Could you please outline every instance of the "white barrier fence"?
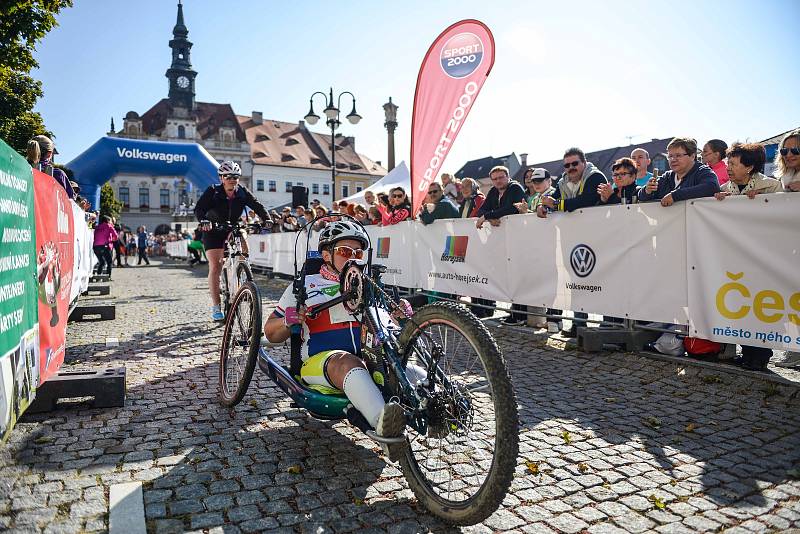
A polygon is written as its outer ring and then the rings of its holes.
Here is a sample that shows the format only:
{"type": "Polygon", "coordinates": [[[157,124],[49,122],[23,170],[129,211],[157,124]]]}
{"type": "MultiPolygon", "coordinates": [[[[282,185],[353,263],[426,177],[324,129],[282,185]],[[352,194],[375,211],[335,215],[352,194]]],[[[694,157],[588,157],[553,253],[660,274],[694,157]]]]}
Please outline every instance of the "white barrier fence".
{"type": "MultiPolygon", "coordinates": [[[[706,199],[678,203],[666,209],[655,203],[591,208],[541,219],[532,214],[504,218],[500,227],[475,228],[475,219],[440,220],[428,226],[413,221],[387,227],[369,227],[375,262],[388,266],[385,279],[388,284],[530,305],[596,313],[632,319],[690,325],[690,334],[723,342],[741,343],[794,350],[800,349],[800,236],[800,195],[778,194],[758,196],[755,201],[746,198],[706,199]]],[[[252,263],[286,274],[294,273],[294,233],[248,236],[252,263]]],[[[302,264],[306,241],[302,236],[297,263],[302,264]]],[[[311,247],[315,249],[317,233],[312,233],[311,247]]]]}
{"type": "Polygon", "coordinates": [[[74,236],[74,249],[72,279],[69,302],[73,304],[77,303],[77,298],[83,293],[88,290],[89,281],[92,271],[97,260],[93,252],[94,231],[88,227],[85,221],[85,212],[74,202],[70,202],[73,214],[74,236]]]}
{"type": "Polygon", "coordinates": [[[174,241],[170,241],[166,242],[166,248],[165,246],[166,254],[171,257],[184,258],[189,257],[188,248],[188,241],[184,239],[174,241]]]}

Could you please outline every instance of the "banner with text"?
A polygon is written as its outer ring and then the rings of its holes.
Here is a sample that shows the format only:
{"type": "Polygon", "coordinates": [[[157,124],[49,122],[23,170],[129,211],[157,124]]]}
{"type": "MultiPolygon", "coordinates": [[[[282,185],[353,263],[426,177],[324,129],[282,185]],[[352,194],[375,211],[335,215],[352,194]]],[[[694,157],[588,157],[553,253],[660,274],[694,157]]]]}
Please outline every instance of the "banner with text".
{"type": "Polygon", "coordinates": [[[508,292],[514,303],[603,314],[617,317],[682,324],[686,324],[687,286],[685,268],[685,207],[680,203],[667,210],[657,204],[638,204],[631,206],[594,207],[567,213],[554,213],[544,220],[533,215],[506,217],[499,229],[504,231],[509,258],[508,269],[508,292]]]}
{"type": "Polygon", "coordinates": [[[413,249],[414,272],[416,276],[416,287],[432,291],[507,301],[511,300],[508,289],[506,241],[503,227],[492,227],[487,224],[481,231],[476,228],[474,219],[449,219],[436,221],[426,226],[417,223],[413,249]]]}
{"type": "Polygon", "coordinates": [[[39,357],[35,273],[35,250],[36,231],[34,223],[34,189],[31,168],[23,157],[0,140],[0,244],[0,441],[4,441],[18,419],[34,398],[38,382],[39,357]]]}
{"type": "Polygon", "coordinates": [[[721,202],[711,199],[692,201],[687,207],[687,226],[692,229],[688,236],[688,280],[691,335],[723,342],[800,351],[800,238],[797,233],[800,226],[800,195],[790,194],[758,195],[754,200],[744,197],[730,197],[721,202]]]}
{"type": "Polygon", "coordinates": [[[93,252],[93,235],[94,231],[88,227],[85,221],[85,212],[74,202],[70,202],[72,210],[74,226],[74,255],[72,283],[70,293],[70,304],[71,308],[77,304],[77,300],[81,294],[88,290],[89,279],[96,261],[96,257],[93,252]]]}
{"type": "Polygon", "coordinates": [[[436,178],[460,130],[493,66],[495,49],[493,35],[486,25],[476,20],[463,20],[452,25],[439,35],[428,50],[424,58],[418,75],[412,112],[410,174],[411,184],[412,214],[417,214],[423,202],[429,186],[436,178]]]}
{"type": "Polygon", "coordinates": [[[63,361],[65,353],[65,337],[72,289],[75,247],[74,242],[75,238],[73,213],[70,201],[62,187],[50,176],[34,169],[34,190],[35,204],[37,269],[40,348],[40,384],[57,372],[63,361]]]}
{"type": "Polygon", "coordinates": [[[373,250],[373,262],[386,266],[387,270],[382,278],[386,284],[404,287],[416,287],[416,281],[412,251],[416,237],[415,229],[417,225],[412,222],[402,222],[396,225],[383,227],[377,226],[368,226],[367,229],[373,250]]]}

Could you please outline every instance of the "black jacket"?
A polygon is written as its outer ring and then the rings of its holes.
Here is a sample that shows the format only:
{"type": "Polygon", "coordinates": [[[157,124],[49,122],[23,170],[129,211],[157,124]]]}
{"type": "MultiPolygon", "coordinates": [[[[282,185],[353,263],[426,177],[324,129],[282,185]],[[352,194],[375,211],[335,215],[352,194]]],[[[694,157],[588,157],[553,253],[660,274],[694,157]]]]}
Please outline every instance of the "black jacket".
{"type": "Polygon", "coordinates": [[[452,201],[448,198],[442,197],[437,203],[432,213],[427,212],[424,208],[424,204],[419,216],[422,223],[426,225],[431,223],[438,219],[457,218],[459,217],[458,209],[452,201]]]}
{"type": "Polygon", "coordinates": [[[479,218],[482,216],[486,219],[499,219],[505,216],[519,213],[514,204],[525,200],[525,192],[522,186],[517,182],[510,180],[508,186],[502,198],[499,197],[499,192],[496,187],[492,187],[486,196],[486,199],[477,214],[479,218]]]}
{"type": "MultiPolygon", "coordinates": [[[[577,209],[595,206],[600,204],[600,196],[597,190],[600,184],[607,183],[605,175],[601,171],[596,171],[586,177],[583,184],[583,188],[575,197],[562,199],[561,194],[561,188],[559,183],[555,184],[555,192],[552,197],[556,200],[556,205],[559,210],[567,212],[571,212],[577,209]]],[[[561,180],[569,180],[565,175],[561,180]]]]}
{"type": "MultiPolygon", "coordinates": [[[[633,204],[637,196],[637,186],[635,181],[622,189],[622,196],[625,200],[625,204],[633,204]]],[[[614,188],[613,192],[605,204],[609,205],[612,204],[621,204],[621,199],[618,188],[614,188]]]]}
{"type": "Polygon", "coordinates": [[[221,183],[209,187],[197,201],[194,212],[198,220],[207,220],[218,223],[227,222],[233,225],[239,220],[246,206],[253,210],[263,222],[270,219],[264,206],[244,186],[238,185],[233,198],[229,200],[221,183]]]}
{"type": "Polygon", "coordinates": [[[652,193],[647,193],[645,187],[641,187],[638,192],[639,200],[643,202],[659,200],[671,192],[673,200],[678,201],[712,196],[720,190],[717,176],[709,166],[696,162],[677,187],[675,185],[675,172],[671,170],[659,177],[657,190],[652,193]]]}

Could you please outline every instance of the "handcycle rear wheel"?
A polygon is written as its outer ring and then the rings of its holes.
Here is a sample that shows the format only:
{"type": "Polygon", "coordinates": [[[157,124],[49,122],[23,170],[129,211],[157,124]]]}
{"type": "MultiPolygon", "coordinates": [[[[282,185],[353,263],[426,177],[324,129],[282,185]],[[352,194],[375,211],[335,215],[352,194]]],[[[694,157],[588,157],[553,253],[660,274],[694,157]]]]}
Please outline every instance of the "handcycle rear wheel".
{"type": "Polygon", "coordinates": [[[425,416],[428,431],[423,435],[408,427],[409,444],[399,460],[403,474],[416,497],[431,513],[452,524],[471,525],[481,522],[497,510],[511,484],[519,450],[519,436],[517,403],[503,355],[487,328],[464,307],[450,303],[436,303],[419,309],[405,325],[399,337],[404,365],[413,364],[427,370],[431,364],[425,354],[431,354],[434,342],[441,347],[443,354],[438,365],[439,370],[425,416]]]}
{"type": "Polygon", "coordinates": [[[254,282],[246,281],[234,297],[226,318],[220,353],[219,380],[219,400],[224,406],[233,407],[241,401],[247,390],[253,374],[260,344],[262,318],[260,292],[254,282]]]}

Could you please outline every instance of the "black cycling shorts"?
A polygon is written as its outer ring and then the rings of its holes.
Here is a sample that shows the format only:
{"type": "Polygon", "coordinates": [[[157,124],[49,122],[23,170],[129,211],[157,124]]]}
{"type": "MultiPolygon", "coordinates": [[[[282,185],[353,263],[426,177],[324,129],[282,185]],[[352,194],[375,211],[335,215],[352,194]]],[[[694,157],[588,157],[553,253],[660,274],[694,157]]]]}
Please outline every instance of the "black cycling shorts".
{"type": "Polygon", "coordinates": [[[210,231],[204,232],[203,233],[202,239],[205,250],[220,249],[224,248],[224,244],[228,234],[229,233],[225,231],[214,230],[210,231]]]}

